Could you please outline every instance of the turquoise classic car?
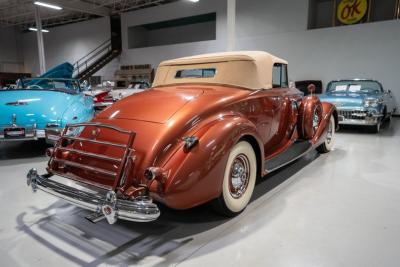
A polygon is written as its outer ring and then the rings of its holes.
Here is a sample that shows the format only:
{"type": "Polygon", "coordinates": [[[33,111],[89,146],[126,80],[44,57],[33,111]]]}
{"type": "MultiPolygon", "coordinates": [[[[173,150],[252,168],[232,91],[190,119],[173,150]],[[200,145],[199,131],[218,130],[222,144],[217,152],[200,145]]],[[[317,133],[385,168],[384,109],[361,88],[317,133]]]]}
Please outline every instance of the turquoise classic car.
{"type": "Polygon", "coordinates": [[[0,141],[12,141],[46,139],[47,143],[54,143],[58,138],[60,133],[66,124],[85,122],[91,120],[94,115],[93,101],[92,97],[85,95],[81,88],[78,80],[61,78],[34,78],[32,79],[23,79],[19,80],[15,88],[3,90],[0,90],[0,141]]]}
{"type": "Polygon", "coordinates": [[[345,80],[331,81],[328,85],[325,94],[319,96],[321,101],[333,103],[336,107],[339,115],[339,124],[356,125],[361,125],[370,127],[375,132],[379,132],[381,127],[382,122],[386,119],[390,119],[395,110],[395,106],[394,99],[390,90],[384,90],[380,82],[373,80],[354,79],[352,80],[345,80]]]}

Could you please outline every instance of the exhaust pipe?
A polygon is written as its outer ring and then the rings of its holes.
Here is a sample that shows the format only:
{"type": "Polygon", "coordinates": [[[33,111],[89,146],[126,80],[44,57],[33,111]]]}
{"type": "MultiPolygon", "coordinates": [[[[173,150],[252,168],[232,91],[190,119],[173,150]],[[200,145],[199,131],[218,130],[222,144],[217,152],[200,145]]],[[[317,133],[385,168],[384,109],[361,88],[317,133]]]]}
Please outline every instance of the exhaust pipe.
{"type": "Polygon", "coordinates": [[[88,220],[88,221],[92,223],[96,223],[106,218],[106,216],[104,214],[100,213],[93,213],[89,215],[84,218],[88,220]]]}

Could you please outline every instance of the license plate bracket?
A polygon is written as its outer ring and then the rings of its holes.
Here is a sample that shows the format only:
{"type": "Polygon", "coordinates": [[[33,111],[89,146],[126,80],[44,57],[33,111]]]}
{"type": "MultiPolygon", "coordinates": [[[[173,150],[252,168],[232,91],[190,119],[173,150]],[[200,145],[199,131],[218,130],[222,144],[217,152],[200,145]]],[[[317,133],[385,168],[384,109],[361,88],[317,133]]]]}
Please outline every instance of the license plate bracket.
{"type": "Polygon", "coordinates": [[[25,128],[17,127],[19,128],[5,128],[4,131],[4,138],[25,138],[26,134],[25,128]]]}

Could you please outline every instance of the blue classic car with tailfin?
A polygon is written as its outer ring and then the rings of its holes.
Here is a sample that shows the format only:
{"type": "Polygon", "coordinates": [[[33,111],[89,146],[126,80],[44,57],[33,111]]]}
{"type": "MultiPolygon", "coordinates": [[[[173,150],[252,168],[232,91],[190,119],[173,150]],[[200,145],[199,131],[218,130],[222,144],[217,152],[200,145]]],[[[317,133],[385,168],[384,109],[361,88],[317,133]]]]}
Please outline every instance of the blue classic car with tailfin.
{"type": "Polygon", "coordinates": [[[61,131],[67,124],[85,122],[90,120],[94,115],[93,100],[91,96],[86,96],[80,86],[79,81],[75,79],[57,78],[35,78],[31,79],[22,79],[18,81],[16,88],[0,90],[0,141],[36,140],[44,137],[48,143],[54,143],[59,137],[61,131]]]}
{"type": "Polygon", "coordinates": [[[382,122],[386,119],[390,119],[395,110],[395,106],[394,99],[390,90],[384,90],[380,82],[374,80],[360,79],[354,79],[350,80],[339,80],[329,82],[325,94],[319,96],[321,101],[333,103],[336,107],[339,115],[339,124],[345,125],[357,125],[368,126],[375,132],[379,132],[382,122]]]}

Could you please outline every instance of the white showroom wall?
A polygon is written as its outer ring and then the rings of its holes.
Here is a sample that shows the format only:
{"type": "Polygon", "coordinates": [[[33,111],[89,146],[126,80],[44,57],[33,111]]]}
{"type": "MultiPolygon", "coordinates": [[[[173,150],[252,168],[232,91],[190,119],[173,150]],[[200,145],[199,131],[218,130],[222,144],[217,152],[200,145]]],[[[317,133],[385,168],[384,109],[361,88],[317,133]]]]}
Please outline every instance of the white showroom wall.
{"type": "MultiPolygon", "coordinates": [[[[151,64],[155,67],[162,61],[167,59],[204,53],[224,50],[226,35],[225,31],[226,25],[226,1],[222,0],[202,0],[197,3],[193,3],[186,1],[180,1],[169,4],[141,10],[122,14],[121,18],[122,28],[122,35],[123,51],[119,62],[114,61],[108,66],[96,74],[111,78],[115,70],[115,66],[127,64],[151,64]],[[203,14],[217,12],[216,33],[216,40],[179,44],[152,47],[132,49],[128,49],[128,27],[169,20],[185,17],[203,14]]],[[[163,37],[168,39],[168,36],[163,37]]]]}
{"type": "MultiPolygon", "coordinates": [[[[308,19],[308,0],[237,0],[236,41],[236,48],[242,50],[265,50],[289,60],[290,79],[294,80],[313,79],[321,79],[325,85],[332,79],[357,77],[378,79],[400,99],[400,90],[398,74],[400,67],[400,21],[387,21],[348,26],[310,30],[307,29],[308,19]]],[[[110,63],[95,75],[102,75],[104,79],[112,79],[115,71],[120,65],[131,64],[151,64],[156,67],[162,60],[178,57],[226,50],[226,0],[202,0],[197,3],[182,1],[122,14],[121,19],[122,24],[123,48],[122,55],[110,63]],[[208,13],[217,12],[216,31],[216,40],[132,49],[128,49],[128,27],[208,13]]],[[[109,37],[110,33],[108,18],[104,18],[53,28],[49,34],[45,34],[45,48],[48,67],[67,61],[74,61],[84,55],[109,37]]],[[[26,70],[37,74],[38,67],[35,33],[23,34],[23,51],[26,70]]]]}
{"type": "Polygon", "coordinates": [[[289,75],[292,80],[319,79],[326,85],[330,80],[344,78],[369,78],[376,79],[382,82],[385,88],[393,91],[396,97],[400,102],[400,83],[399,79],[400,61],[400,20],[395,20],[321,29],[307,30],[308,14],[308,0],[291,1],[287,0],[238,0],[237,12],[237,50],[265,50],[289,60],[289,75]]]}
{"type": "MultiPolygon", "coordinates": [[[[288,60],[291,80],[320,79],[326,85],[330,80],[344,78],[373,78],[381,81],[386,88],[393,91],[396,98],[400,100],[400,84],[398,76],[400,65],[400,20],[387,21],[322,29],[308,30],[308,0],[293,1],[289,0],[237,0],[236,41],[238,50],[265,50],[282,57],[288,60]]],[[[120,62],[115,61],[98,73],[110,79],[116,68],[121,64],[142,64],[149,63],[155,66],[165,59],[210,52],[224,51],[226,47],[226,1],[203,0],[196,4],[184,1],[128,13],[122,14],[123,53],[120,62]],[[217,40],[210,41],[133,49],[127,49],[127,35],[128,27],[138,25],[194,15],[207,13],[217,11],[217,40]]]]}
{"type": "Polygon", "coordinates": [[[10,27],[6,28],[0,28],[0,72],[20,72],[24,71],[23,64],[23,57],[21,52],[20,41],[20,35],[18,29],[14,27],[10,27]]]}
{"type": "MultiPolygon", "coordinates": [[[[105,17],[98,19],[51,28],[49,33],[43,33],[47,69],[59,64],[67,61],[72,63],[84,56],[105,41],[110,38],[110,30],[109,19],[105,17]]],[[[38,55],[36,36],[36,32],[22,33],[22,46],[26,72],[31,72],[35,75],[39,74],[38,55]]]]}

